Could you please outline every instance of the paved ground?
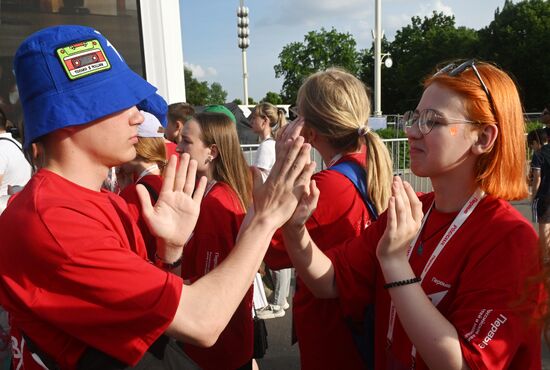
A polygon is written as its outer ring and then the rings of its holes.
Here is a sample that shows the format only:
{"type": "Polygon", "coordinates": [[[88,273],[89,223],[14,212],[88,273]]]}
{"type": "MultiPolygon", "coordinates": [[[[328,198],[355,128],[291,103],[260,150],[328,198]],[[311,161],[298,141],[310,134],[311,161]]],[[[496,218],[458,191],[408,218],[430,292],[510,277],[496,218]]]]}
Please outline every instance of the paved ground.
{"type": "MultiPolygon", "coordinates": [[[[291,318],[291,310],[287,310],[288,314],[281,318],[267,320],[268,338],[269,346],[265,358],[258,361],[261,370],[296,370],[300,368],[299,359],[299,353],[297,345],[290,346],[291,318]]],[[[526,218],[530,220],[530,207],[529,203],[526,199],[525,201],[513,202],[513,204],[526,218]]],[[[544,370],[550,370],[550,352],[547,346],[543,344],[542,364],[544,370]]]]}

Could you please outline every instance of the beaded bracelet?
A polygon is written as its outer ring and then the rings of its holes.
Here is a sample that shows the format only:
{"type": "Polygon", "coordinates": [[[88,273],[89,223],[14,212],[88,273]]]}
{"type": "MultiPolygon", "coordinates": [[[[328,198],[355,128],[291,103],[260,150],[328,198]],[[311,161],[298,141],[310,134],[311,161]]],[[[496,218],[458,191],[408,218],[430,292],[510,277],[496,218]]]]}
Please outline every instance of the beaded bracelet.
{"type": "Polygon", "coordinates": [[[403,280],[391,282],[384,285],[384,289],[388,289],[400,286],[408,285],[410,284],[422,282],[420,277],[414,277],[414,278],[403,280]]]}

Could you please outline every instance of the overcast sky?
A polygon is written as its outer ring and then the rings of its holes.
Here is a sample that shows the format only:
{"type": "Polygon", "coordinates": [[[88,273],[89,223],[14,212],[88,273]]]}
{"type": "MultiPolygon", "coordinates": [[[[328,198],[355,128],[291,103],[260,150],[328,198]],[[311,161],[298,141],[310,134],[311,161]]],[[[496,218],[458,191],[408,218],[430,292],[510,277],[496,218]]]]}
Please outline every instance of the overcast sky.
{"type": "MultiPolygon", "coordinates": [[[[303,41],[304,35],[310,31],[334,27],[338,32],[350,32],[358,43],[358,49],[369,48],[372,43],[371,31],[374,27],[374,0],[244,0],[245,5],[250,9],[250,46],[247,50],[247,58],[249,81],[249,96],[257,101],[265,96],[267,91],[281,92],[282,79],[276,79],[273,67],[278,63],[278,56],[284,46],[295,41],[303,41]]],[[[180,0],[184,59],[186,66],[192,70],[195,77],[202,81],[219,82],[228,93],[228,101],[238,98],[243,99],[242,66],[242,52],[237,46],[237,19],[236,12],[240,0],[180,0]]],[[[409,23],[412,16],[427,16],[435,10],[455,17],[457,25],[478,29],[487,26],[493,19],[496,8],[503,6],[505,0],[435,0],[427,1],[405,0],[382,0],[382,27],[389,40],[393,40],[396,31],[409,23]]]]}

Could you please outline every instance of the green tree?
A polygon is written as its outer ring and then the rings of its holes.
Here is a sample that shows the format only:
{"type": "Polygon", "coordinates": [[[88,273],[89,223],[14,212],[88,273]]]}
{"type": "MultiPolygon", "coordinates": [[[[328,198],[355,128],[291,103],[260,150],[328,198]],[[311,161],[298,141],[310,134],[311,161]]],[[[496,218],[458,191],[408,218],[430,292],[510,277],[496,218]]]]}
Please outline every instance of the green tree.
{"type": "Polygon", "coordinates": [[[284,79],[281,93],[283,100],[287,103],[291,104],[295,102],[298,89],[305,78],[312,73],[334,66],[338,66],[344,68],[354,74],[359,73],[359,54],[356,49],[356,42],[352,35],[348,33],[341,33],[332,28],[329,32],[323,28],[319,31],[312,31],[305,35],[303,42],[293,42],[285,46],[279,55],[279,64],[274,66],[275,76],[284,79]]]}
{"type": "Polygon", "coordinates": [[[265,97],[260,101],[265,102],[266,102],[270,103],[274,105],[282,104],[283,103],[283,99],[281,97],[278,93],[269,91],[270,92],[267,92],[265,97]]]}
{"type": "MultiPolygon", "coordinates": [[[[417,16],[413,17],[410,24],[397,31],[394,41],[389,44],[384,48],[384,52],[389,52],[394,62],[393,68],[384,69],[382,75],[382,96],[383,112],[400,113],[415,107],[422,93],[421,81],[428,75],[434,72],[434,67],[448,60],[476,57],[478,45],[478,36],[475,30],[463,27],[455,27],[455,16],[449,16],[434,11],[430,17],[421,18],[417,16]]],[[[362,70],[367,71],[372,71],[374,60],[369,58],[373,50],[363,54],[363,63],[362,70]]],[[[364,72],[361,77],[366,77],[364,72]]]]}
{"type": "Polygon", "coordinates": [[[242,100],[238,98],[234,98],[232,102],[238,104],[238,105],[242,105],[242,100]]]}
{"type": "Polygon", "coordinates": [[[252,97],[248,97],[248,105],[255,105],[257,104],[252,97]]]}
{"type": "Polygon", "coordinates": [[[184,72],[186,95],[186,99],[189,104],[196,105],[206,105],[208,100],[209,94],[209,89],[207,81],[200,82],[195,78],[194,78],[191,70],[187,68],[184,68],[184,72]]]}
{"type": "Polygon", "coordinates": [[[208,104],[224,104],[226,101],[227,96],[227,92],[222,88],[221,84],[217,83],[218,82],[214,82],[210,85],[208,99],[208,104]]]}
{"type": "Polygon", "coordinates": [[[195,78],[194,78],[191,70],[184,67],[184,73],[186,93],[187,102],[193,105],[223,104],[226,103],[227,93],[218,82],[214,82],[209,86],[206,81],[199,81],[195,78]]]}
{"type": "Polygon", "coordinates": [[[542,110],[543,106],[550,101],[550,66],[549,59],[550,45],[550,2],[543,0],[530,0],[514,3],[507,0],[501,10],[497,8],[493,21],[486,27],[479,31],[480,44],[484,47],[480,50],[484,58],[495,62],[500,66],[513,74],[519,86],[527,112],[532,111],[542,110]]]}

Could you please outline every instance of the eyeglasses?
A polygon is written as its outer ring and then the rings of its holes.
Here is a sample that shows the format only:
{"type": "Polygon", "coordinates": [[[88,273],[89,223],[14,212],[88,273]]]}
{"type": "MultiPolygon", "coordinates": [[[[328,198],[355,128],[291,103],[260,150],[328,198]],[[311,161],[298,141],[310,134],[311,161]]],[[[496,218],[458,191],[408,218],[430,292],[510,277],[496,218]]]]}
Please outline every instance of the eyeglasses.
{"type": "Polygon", "coordinates": [[[478,124],[478,122],[468,120],[445,117],[436,111],[431,109],[427,109],[420,112],[416,111],[409,111],[405,112],[401,120],[401,123],[406,131],[409,130],[416,124],[420,132],[425,136],[430,133],[434,126],[438,125],[459,124],[478,124]]]}
{"type": "Polygon", "coordinates": [[[459,75],[467,69],[471,68],[476,76],[480,83],[482,88],[488,97],[489,103],[493,112],[495,112],[495,107],[493,99],[491,94],[487,86],[483,80],[478,70],[475,65],[476,61],[475,59],[470,59],[457,66],[456,63],[451,63],[444,67],[433,75],[436,76],[442,74],[446,74],[449,76],[454,77],[459,75]]]}

